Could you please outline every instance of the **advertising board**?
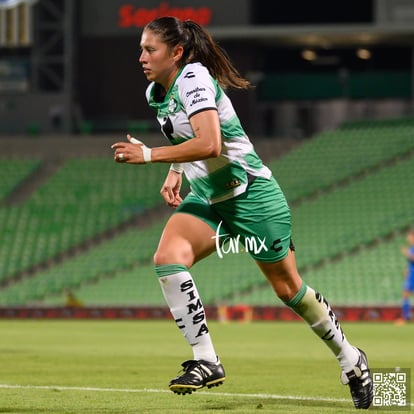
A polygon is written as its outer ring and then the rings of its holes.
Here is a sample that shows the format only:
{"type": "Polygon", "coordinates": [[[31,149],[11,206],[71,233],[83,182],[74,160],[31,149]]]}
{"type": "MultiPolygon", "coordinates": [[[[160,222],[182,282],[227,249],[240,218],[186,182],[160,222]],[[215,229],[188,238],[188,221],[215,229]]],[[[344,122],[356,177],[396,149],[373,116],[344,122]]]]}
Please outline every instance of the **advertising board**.
{"type": "Polygon", "coordinates": [[[112,0],[108,3],[98,0],[81,1],[81,35],[90,37],[109,36],[135,35],[137,31],[142,29],[147,23],[157,17],[172,15],[184,20],[191,19],[204,26],[231,26],[248,24],[249,16],[248,0],[175,0],[165,1],[143,0],[112,0]]]}

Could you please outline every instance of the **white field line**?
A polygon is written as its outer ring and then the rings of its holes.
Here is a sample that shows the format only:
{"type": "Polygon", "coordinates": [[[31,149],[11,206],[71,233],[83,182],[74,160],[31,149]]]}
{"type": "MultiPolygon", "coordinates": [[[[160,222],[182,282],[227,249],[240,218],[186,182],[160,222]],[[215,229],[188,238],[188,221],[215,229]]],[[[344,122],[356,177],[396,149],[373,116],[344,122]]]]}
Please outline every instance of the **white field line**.
{"type": "MultiPolygon", "coordinates": [[[[45,390],[68,391],[78,391],[101,392],[137,393],[171,393],[171,391],[162,389],[136,389],[88,387],[48,385],[41,386],[33,385],[26,385],[0,384],[0,389],[30,389],[45,390]]],[[[316,401],[346,402],[351,400],[349,399],[340,399],[319,397],[299,396],[291,396],[272,394],[263,394],[259,393],[255,394],[235,393],[225,393],[205,391],[198,391],[193,394],[196,395],[210,395],[228,397],[275,399],[305,400],[316,401]]]]}
{"type": "MultiPolygon", "coordinates": [[[[45,390],[68,391],[99,392],[137,393],[171,393],[171,391],[162,389],[147,389],[111,388],[89,387],[64,386],[52,385],[46,385],[42,386],[30,385],[6,384],[0,384],[0,389],[30,389],[45,390]]],[[[308,401],[331,402],[348,402],[352,399],[316,397],[271,394],[257,393],[225,393],[205,391],[198,391],[194,394],[222,397],[251,398],[268,399],[285,400],[308,401]]],[[[409,406],[414,406],[412,402],[409,406]]]]}

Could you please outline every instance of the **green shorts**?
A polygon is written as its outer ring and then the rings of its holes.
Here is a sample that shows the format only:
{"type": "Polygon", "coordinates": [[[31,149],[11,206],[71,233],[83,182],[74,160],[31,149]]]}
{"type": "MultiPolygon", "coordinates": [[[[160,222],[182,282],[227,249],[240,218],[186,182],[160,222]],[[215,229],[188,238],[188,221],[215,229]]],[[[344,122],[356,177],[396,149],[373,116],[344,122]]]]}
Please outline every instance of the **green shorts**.
{"type": "Polygon", "coordinates": [[[275,262],[284,258],[288,253],[289,248],[293,248],[291,241],[291,219],[290,210],[284,195],[274,177],[268,179],[257,177],[249,185],[244,193],[231,199],[210,205],[192,193],[188,194],[175,211],[177,213],[186,213],[196,216],[208,224],[216,233],[215,237],[217,254],[222,255],[232,253],[249,253],[255,260],[267,262],[275,262]]]}

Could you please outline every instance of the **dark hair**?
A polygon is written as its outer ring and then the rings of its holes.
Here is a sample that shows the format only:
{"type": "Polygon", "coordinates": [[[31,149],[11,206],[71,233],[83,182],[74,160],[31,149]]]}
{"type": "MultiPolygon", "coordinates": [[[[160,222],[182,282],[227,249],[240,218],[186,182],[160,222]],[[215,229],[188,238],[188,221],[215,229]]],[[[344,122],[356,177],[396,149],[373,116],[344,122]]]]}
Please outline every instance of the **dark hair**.
{"type": "Polygon", "coordinates": [[[182,66],[188,63],[199,62],[206,66],[210,73],[219,83],[224,88],[230,87],[242,89],[247,89],[250,85],[248,80],[243,78],[231,62],[225,51],[216,43],[208,32],[201,26],[197,23],[191,20],[182,21],[174,17],[168,16],[158,18],[152,21],[145,26],[144,30],[149,30],[160,36],[161,40],[171,49],[178,45],[182,46],[184,50],[182,58],[179,64],[182,66]]]}

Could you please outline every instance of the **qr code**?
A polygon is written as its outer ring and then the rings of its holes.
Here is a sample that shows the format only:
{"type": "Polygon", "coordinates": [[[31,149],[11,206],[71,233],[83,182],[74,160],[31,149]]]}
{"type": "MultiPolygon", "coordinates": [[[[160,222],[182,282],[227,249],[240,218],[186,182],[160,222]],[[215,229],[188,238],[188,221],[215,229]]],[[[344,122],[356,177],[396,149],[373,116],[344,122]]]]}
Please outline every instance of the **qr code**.
{"type": "Polygon", "coordinates": [[[410,401],[410,389],[409,385],[410,373],[410,369],[393,368],[388,369],[375,369],[372,374],[374,389],[374,396],[372,405],[377,408],[410,410],[411,406],[410,401]]]}

